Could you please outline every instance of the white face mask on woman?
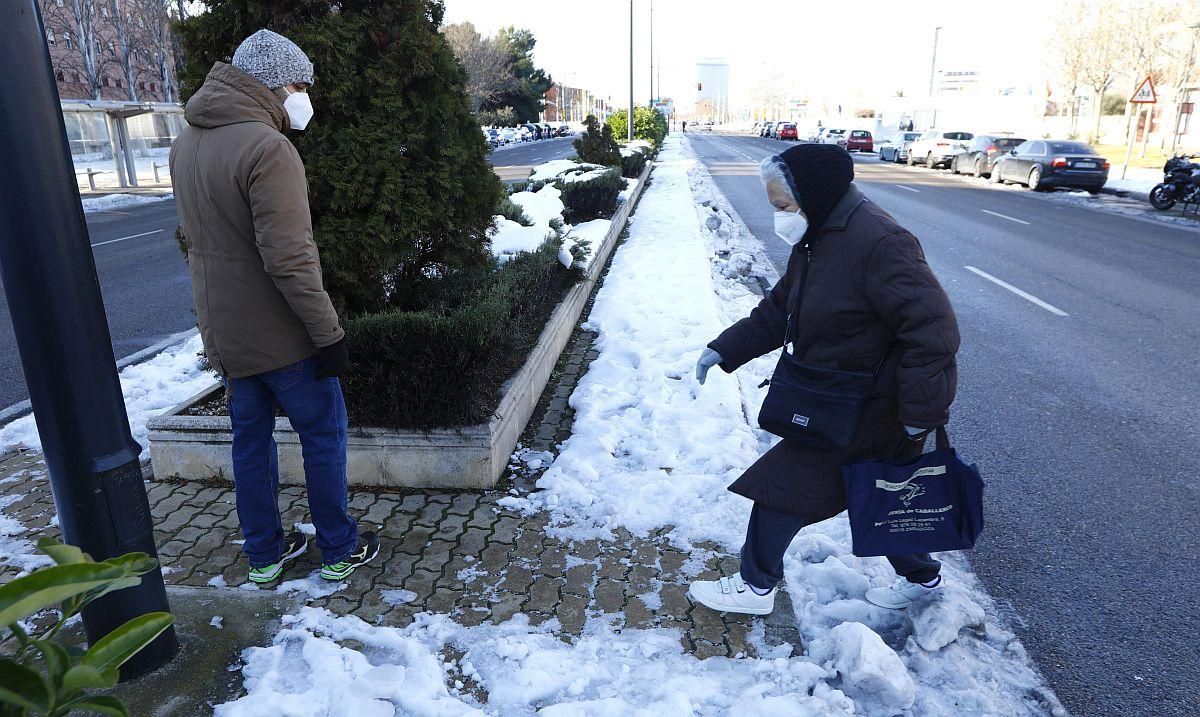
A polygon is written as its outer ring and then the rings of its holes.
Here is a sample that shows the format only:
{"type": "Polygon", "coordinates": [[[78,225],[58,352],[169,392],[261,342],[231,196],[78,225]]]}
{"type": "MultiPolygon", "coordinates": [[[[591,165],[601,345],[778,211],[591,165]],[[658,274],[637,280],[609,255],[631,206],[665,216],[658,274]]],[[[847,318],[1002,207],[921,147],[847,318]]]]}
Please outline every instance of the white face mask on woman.
{"type": "Polygon", "coordinates": [[[776,210],[774,214],[774,226],[775,232],[783,241],[792,246],[797,245],[801,240],[807,231],[808,227],[807,219],[802,211],[790,212],[776,210]]]}
{"type": "Polygon", "coordinates": [[[283,103],[290,120],[291,129],[304,130],[311,119],[314,113],[310,98],[307,92],[290,92],[283,103]]]}

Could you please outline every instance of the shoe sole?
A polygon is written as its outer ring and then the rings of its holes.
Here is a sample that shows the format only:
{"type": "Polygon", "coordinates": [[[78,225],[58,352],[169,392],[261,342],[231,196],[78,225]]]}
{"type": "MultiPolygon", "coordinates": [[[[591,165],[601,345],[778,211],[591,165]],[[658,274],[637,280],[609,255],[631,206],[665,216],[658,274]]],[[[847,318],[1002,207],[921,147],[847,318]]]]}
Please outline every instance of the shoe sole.
{"type": "Polygon", "coordinates": [[[257,579],[252,576],[248,576],[249,581],[259,585],[272,583],[280,578],[288,562],[298,557],[306,552],[307,548],[307,539],[305,539],[297,549],[292,552],[281,557],[279,561],[279,571],[269,578],[262,579],[262,578],[257,579]]]}
{"type": "Polygon", "coordinates": [[[769,608],[747,608],[723,606],[716,605],[706,601],[693,594],[689,588],[687,595],[693,602],[697,603],[716,611],[724,613],[728,612],[742,614],[746,614],[758,616],[764,616],[773,612],[773,605],[769,608]]]}
{"type": "Polygon", "coordinates": [[[377,545],[373,553],[365,557],[360,561],[354,563],[345,571],[336,574],[326,574],[324,566],[322,569],[320,575],[321,578],[332,581],[337,580],[341,580],[349,576],[358,568],[372,561],[379,553],[380,547],[377,545]]]}

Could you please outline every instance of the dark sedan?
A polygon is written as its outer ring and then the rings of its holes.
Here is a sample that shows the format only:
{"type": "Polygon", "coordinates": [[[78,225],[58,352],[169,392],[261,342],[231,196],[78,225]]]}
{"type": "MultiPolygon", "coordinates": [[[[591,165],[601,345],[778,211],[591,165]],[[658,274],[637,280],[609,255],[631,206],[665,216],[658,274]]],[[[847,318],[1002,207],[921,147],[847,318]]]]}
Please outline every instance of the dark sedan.
{"type": "Polygon", "coordinates": [[[1000,183],[1013,182],[1024,184],[1034,191],[1048,188],[1063,187],[1083,189],[1096,194],[1107,180],[1110,165],[1108,161],[1089,145],[1083,142],[1063,140],[1029,140],[997,159],[992,168],[991,181],[1000,183]]]}
{"type": "Polygon", "coordinates": [[[966,149],[955,156],[951,162],[951,172],[957,174],[971,174],[976,177],[989,177],[991,173],[993,164],[998,157],[1004,156],[1027,140],[1009,135],[984,134],[975,136],[966,149]]]}

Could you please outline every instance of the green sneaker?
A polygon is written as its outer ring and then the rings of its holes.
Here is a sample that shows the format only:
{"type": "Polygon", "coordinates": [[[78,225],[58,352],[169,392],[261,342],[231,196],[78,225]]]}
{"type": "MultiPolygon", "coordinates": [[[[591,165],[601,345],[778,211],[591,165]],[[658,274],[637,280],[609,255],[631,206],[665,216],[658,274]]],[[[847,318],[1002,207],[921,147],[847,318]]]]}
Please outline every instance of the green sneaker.
{"type": "Polygon", "coordinates": [[[250,567],[248,577],[249,581],[258,584],[270,583],[279,578],[282,573],[286,563],[302,555],[307,550],[307,541],[305,536],[298,531],[294,531],[286,537],[284,553],[278,562],[262,567],[250,567]]]}
{"type": "Polygon", "coordinates": [[[357,548],[344,560],[337,563],[323,565],[319,577],[329,580],[342,580],[354,572],[357,567],[364,565],[374,559],[378,554],[380,547],[378,538],[375,532],[367,531],[360,534],[357,548]]]}

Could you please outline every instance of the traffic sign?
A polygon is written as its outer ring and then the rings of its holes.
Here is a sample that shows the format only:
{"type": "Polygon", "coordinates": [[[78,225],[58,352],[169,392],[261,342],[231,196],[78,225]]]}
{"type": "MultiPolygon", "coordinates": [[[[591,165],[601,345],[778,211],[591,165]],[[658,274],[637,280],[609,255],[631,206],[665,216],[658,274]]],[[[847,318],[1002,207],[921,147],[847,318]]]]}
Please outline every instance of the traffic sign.
{"type": "Polygon", "coordinates": [[[1157,101],[1156,94],[1151,77],[1147,76],[1135,92],[1129,102],[1137,104],[1155,104],[1157,101]]]}

